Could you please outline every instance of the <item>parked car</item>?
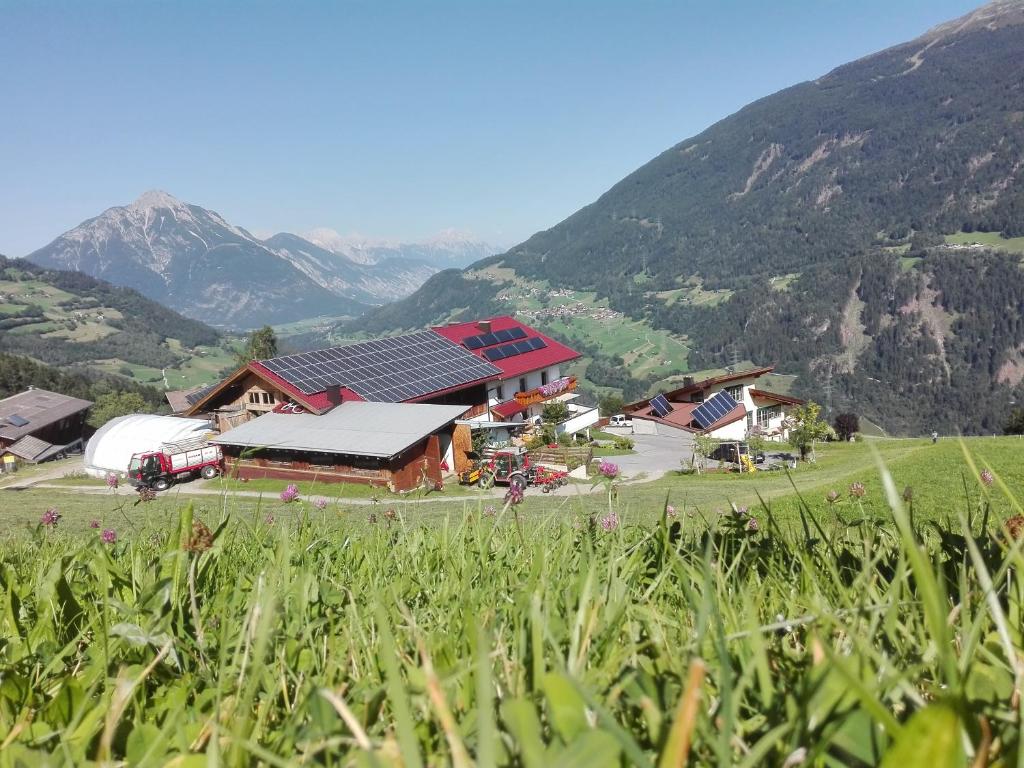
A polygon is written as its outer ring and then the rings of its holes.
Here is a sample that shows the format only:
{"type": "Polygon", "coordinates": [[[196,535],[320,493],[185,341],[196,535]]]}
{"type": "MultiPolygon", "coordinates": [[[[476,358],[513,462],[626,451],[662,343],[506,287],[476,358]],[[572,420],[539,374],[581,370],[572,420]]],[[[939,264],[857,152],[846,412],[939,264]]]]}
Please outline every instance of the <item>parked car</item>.
{"type": "Polygon", "coordinates": [[[623,414],[615,414],[609,420],[608,427],[617,428],[624,428],[632,430],[633,426],[633,422],[632,419],[623,414]]]}

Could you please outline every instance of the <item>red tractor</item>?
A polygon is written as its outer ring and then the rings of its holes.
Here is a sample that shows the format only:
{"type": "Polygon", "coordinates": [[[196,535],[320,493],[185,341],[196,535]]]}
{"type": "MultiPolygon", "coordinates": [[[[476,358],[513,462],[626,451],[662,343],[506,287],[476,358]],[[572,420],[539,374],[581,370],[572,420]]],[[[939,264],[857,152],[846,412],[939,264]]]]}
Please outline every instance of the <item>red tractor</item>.
{"type": "Polygon", "coordinates": [[[525,452],[501,451],[493,455],[490,460],[481,467],[478,483],[481,488],[489,488],[496,484],[507,485],[517,487],[523,490],[531,484],[536,470],[530,463],[529,458],[525,452]]]}

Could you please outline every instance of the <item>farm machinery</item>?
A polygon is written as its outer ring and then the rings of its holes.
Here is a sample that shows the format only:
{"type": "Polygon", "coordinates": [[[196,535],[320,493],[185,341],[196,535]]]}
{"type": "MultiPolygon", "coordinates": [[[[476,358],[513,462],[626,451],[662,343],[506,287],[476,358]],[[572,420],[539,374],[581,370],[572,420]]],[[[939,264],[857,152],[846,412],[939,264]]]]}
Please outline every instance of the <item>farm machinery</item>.
{"type": "Polygon", "coordinates": [[[506,485],[524,490],[530,486],[539,487],[544,494],[568,483],[568,474],[532,463],[526,452],[516,451],[499,451],[487,459],[473,461],[473,466],[458,475],[461,484],[475,484],[482,488],[489,488],[495,485],[506,485]]]}

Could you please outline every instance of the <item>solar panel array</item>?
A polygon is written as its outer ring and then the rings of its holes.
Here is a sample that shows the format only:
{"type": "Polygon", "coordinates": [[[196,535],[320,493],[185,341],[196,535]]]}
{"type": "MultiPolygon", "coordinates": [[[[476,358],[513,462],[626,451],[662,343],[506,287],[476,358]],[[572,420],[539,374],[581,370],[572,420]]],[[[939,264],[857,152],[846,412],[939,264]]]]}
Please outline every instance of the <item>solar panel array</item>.
{"type": "Polygon", "coordinates": [[[490,333],[471,336],[464,339],[462,343],[468,350],[475,350],[491,346],[495,344],[507,342],[526,338],[526,333],[524,329],[519,327],[509,329],[501,330],[490,333]]]}
{"type": "Polygon", "coordinates": [[[27,426],[30,422],[19,415],[13,414],[6,419],[9,424],[16,427],[22,427],[27,426]]]}
{"type": "Polygon", "coordinates": [[[662,393],[653,398],[650,402],[652,410],[659,418],[664,418],[674,409],[662,393]]]}
{"type": "Polygon", "coordinates": [[[500,370],[438,334],[430,331],[420,332],[356,343],[351,345],[290,355],[261,361],[262,365],[308,395],[324,391],[332,387],[343,386],[350,388],[366,400],[376,402],[401,402],[500,374],[500,370]]]}
{"type": "Polygon", "coordinates": [[[484,350],[483,354],[486,359],[492,362],[504,359],[540,349],[546,348],[547,345],[543,338],[536,337],[484,350]]]}
{"type": "Polygon", "coordinates": [[[738,405],[737,401],[726,392],[722,391],[716,394],[693,411],[692,418],[700,427],[705,429],[725,415],[732,411],[738,405]]]}

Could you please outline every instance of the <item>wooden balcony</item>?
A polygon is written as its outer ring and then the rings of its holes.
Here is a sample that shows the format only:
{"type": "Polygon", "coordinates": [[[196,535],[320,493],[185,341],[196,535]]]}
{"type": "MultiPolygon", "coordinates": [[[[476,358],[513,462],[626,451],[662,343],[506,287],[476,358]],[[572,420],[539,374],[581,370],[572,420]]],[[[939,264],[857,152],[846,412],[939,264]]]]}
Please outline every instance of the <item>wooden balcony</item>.
{"type": "Polygon", "coordinates": [[[557,380],[548,385],[532,389],[525,392],[519,392],[515,393],[514,397],[518,404],[525,407],[551,400],[563,394],[573,392],[577,386],[577,380],[575,376],[557,380]],[[565,382],[563,386],[556,388],[552,386],[561,381],[565,382]],[[544,394],[544,389],[549,389],[550,394],[544,394]]]}

